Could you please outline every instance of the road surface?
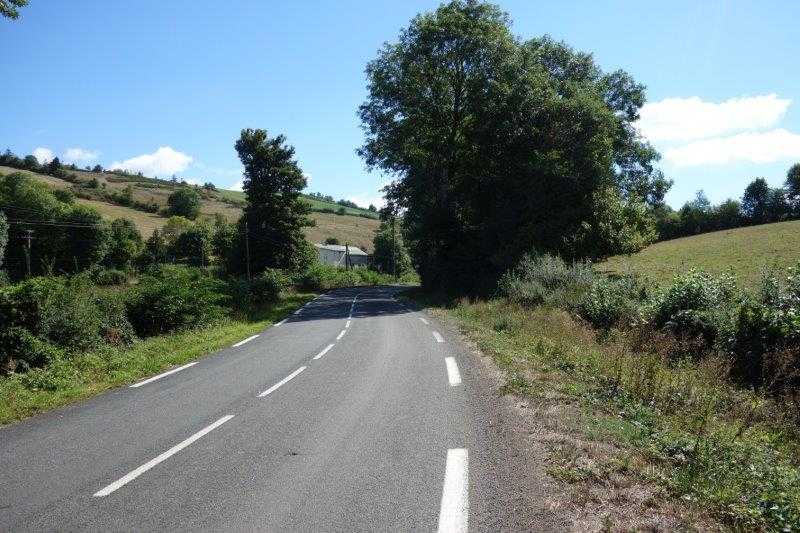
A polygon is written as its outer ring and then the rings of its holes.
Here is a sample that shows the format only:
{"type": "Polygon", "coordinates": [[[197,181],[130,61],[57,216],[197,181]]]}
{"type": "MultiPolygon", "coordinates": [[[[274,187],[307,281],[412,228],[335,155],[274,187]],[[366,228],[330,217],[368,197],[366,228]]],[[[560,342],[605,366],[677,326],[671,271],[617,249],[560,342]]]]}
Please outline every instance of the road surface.
{"type": "Polygon", "coordinates": [[[233,346],[162,375],[0,429],[0,530],[302,530],[325,531],[385,530],[456,531],[500,528],[497,515],[504,498],[485,431],[488,424],[467,355],[456,340],[430,317],[399,302],[396,287],[340,289],[320,296],[283,322],[233,346]]]}

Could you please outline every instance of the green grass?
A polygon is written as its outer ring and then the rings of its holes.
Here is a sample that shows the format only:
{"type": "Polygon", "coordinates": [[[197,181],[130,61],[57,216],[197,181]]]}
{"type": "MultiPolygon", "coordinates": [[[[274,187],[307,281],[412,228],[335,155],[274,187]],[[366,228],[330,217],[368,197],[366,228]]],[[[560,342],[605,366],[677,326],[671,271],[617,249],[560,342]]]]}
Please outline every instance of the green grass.
{"type": "Polygon", "coordinates": [[[800,221],[790,221],[714,232],[656,243],[633,255],[612,257],[596,266],[600,271],[615,273],[635,273],[646,277],[658,284],[668,283],[677,274],[686,272],[690,267],[714,273],[731,272],[743,286],[754,287],[759,283],[761,270],[766,267],[785,268],[797,264],[800,247],[800,221]]]}
{"type": "Polygon", "coordinates": [[[663,355],[671,349],[654,338],[637,351],[627,333],[615,332],[601,336],[563,310],[524,307],[504,300],[441,302],[416,295],[418,301],[436,313],[454,320],[465,334],[506,373],[507,381],[500,392],[516,394],[528,399],[537,413],[558,412],[556,407],[573,408],[575,418],[553,424],[557,427],[569,426],[580,438],[600,446],[583,446],[579,452],[566,453],[560,439],[552,439],[550,474],[566,483],[589,484],[593,490],[605,490],[611,479],[622,473],[658,487],[667,494],[671,505],[698,507],[735,530],[793,530],[800,527],[800,446],[796,414],[786,405],[758,393],[737,388],[725,379],[727,364],[724,360],[672,361],[663,355]],[[582,450],[601,449],[610,443],[613,451],[589,461],[582,450]]]}
{"type": "Polygon", "coordinates": [[[248,317],[230,318],[208,326],[142,340],[126,348],[109,347],[93,352],[80,355],[69,360],[55,363],[47,367],[0,379],[0,425],[8,424],[40,412],[84,399],[111,388],[130,383],[177,365],[196,359],[256,333],[276,321],[286,316],[312,298],[313,294],[290,294],[283,298],[279,303],[261,310],[248,317]]]}

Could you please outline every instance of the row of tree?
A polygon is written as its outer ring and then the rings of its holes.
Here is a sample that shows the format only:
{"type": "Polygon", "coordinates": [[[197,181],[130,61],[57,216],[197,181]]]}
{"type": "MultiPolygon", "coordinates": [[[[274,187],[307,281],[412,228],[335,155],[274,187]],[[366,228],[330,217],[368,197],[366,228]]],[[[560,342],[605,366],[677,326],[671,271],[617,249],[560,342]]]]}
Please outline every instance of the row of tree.
{"type": "Polygon", "coordinates": [[[765,178],[755,178],[746,188],[740,200],[729,199],[717,205],[712,205],[702,190],[698,192],[694,200],[688,202],[676,212],[665,205],[655,209],[659,238],[663,240],[732,228],[795,219],[800,219],[800,162],[789,169],[783,187],[770,188],[765,178]]]}

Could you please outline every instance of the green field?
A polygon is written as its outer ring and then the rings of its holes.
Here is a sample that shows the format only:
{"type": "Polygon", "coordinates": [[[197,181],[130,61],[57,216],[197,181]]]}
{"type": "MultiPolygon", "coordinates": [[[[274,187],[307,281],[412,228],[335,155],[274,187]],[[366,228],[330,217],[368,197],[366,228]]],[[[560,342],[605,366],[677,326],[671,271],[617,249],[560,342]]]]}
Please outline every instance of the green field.
{"type": "Polygon", "coordinates": [[[753,287],[758,284],[762,269],[769,267],[783,268],[796,265],[800,260],[800,221],[790,221],[714,232],[656,243],[633,255],[612,257],[596,266],[599,270],[618,274],[633,273],[644,276],[658,284],[668,283],[676,274],[685,272],[692,267],[714,273],[732,273],[743,286],[753,287]]]}

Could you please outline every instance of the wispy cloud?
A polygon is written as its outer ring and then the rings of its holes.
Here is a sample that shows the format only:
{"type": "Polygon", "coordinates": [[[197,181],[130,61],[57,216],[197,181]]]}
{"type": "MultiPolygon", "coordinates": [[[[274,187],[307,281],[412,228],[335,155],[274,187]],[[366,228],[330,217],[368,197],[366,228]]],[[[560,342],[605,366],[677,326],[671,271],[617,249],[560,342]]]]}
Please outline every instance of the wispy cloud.
{"type": "Polygon", "coordinates": [[[33,154],[41,165],[52,161],[55,156],[53,151],[48,148],[42,147],[38,147],[34,149],[33,154]]]}
{"type": "Polygon", "coordinates": [[[695,141],[688,144],[666,150],[664,155],[666,160],[676,166],[682,167],[704,165],[721,165],[738,162],[769,163],[786,160],[800,159],[800,136],[784,129],[776,129],[764,132],[743,133],[731,136],[695,141]]]}
{"type": "Polygon", "coordinates": [[[193,161],[193,157],[174,149],[169,146],[162,146],[153,153],[140,155],[123,161],[118,161],[111,164],[108,168],[125,170],[133,172],[141,172],[145,175],[150,176],[161,176],[174,174],[184,171],[193,161]]]}
{"type": "Polygon", "coordinates": [[[64,160],[71,163],[87,162],[96,160],[99,156],[99,151],[88,150],[78,147],[73,147],[66,150],[63,155],[64,160]]]}
{"type": "Polygon", "coordinates": [[[720,102],[703,101],[700,97],[678,98],[667,98],[657,102],[645,104],[640,111],[640,119],[637,124],[641,134],[652,142],[667,141],[689,141],[706,138],[717,137],[743,131],[756,131],[775,126],[785,114],[791,103],[790,99],[780,98],[775,94],[733,98],[720,102]]]}

